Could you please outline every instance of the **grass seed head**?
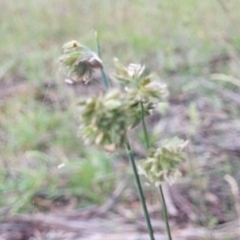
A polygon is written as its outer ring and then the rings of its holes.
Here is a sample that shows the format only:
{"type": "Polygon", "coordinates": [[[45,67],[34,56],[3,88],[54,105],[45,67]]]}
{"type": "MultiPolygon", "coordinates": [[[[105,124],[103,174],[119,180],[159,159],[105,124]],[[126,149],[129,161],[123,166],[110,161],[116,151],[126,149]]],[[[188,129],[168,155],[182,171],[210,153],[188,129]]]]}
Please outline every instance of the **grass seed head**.
{"type": "Polygon", "coordinates": [[[124,96],[119,90],[115,89],[110,89],[105,95],[101,95],[96,97],[88,98],[87,100],[83,100],[79,102],[80,116],[80,133],[85,143],[88,144],[95,145],[109,152],[114,152],[118,148],[123,147],[126,141],[126,137],[128,124],[127,111],[128,110],[125,103],[124,96]]]}
{"type": "Polygon", "coordinates": [[[188,143],[176,137],[172,139],[164,142],[161,147],[154,149],[150,149],[146,159],[140,161],[138,165],[139,174],[144,175],[148,181],[156,186],[160,185],[166,181],[170,183],[174,182],[177,176],[181,175],[179,170],[180,164],[184,158],[184,151],[188,143]]]}
{"type": "Polygon", "coordinates": [[[91,77],[95,69],[103,68],[102,67],[102,61],[95,52],[81,44],[75,40],[71,40],[73,41],[68,42],[63,45],[62,50],[63,54],[59,57],[59,61],[60,68],[67,77],[71,78],[72,82],[81,81],[81,80],[87,83],[91,80],[91,77]]]}

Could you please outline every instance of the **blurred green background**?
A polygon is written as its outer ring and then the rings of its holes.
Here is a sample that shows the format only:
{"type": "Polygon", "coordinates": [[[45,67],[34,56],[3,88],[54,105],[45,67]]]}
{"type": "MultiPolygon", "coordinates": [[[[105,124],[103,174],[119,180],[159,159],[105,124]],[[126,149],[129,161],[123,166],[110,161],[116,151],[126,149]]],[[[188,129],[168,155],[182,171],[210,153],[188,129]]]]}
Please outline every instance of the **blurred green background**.
{"type": "MultiPolygon", "coordinates": [[[[208,79],[211,74],[219,73],[240,78],[239,62],[240,40],[239,28],[240,16],[240,2],[236,0],[227,1],[221,0],[171,0],[153,1],[135,0],[90,0],[86,1],[72,0],[68,1],[58,0],[26,0],[18,1],[10,0],[1,2],[0,15],[0,134],[0,211],[13,213],[27,211],[38,211],[32,202],[36,194],[52,199],[62,196],[76,196],[78,207],[94,203],[103,203],[114,188],[117,174],[113,174],[115,157],[84,147],[77,135],[77,124],[74,117],[74,102],[75,98],[73,89],[65,84],[56,63],[61,51],[62,44],[70,40],[75,39],[95,49],[94,29],[99,33],[105,65],[111,71],[113,57],[118,57],[123,63],[140,62],[156,71],[169,86],[172,99],[183,95],[202,94],[212,102],[214,109],[227,109],[230,118],[239,117],[239,110],[233,102],[228,105],[211,89],[206,89],[196,79],[201,78],[208,79]]],[[[191,124],[187,130],[187,136],[195,133],[193,128],[201,122],[197,108],[194,101],[186,106],[191,124]]],[[[218,81],[219,86],[226,87],[237,94],[236,85],[218,81]]]]}

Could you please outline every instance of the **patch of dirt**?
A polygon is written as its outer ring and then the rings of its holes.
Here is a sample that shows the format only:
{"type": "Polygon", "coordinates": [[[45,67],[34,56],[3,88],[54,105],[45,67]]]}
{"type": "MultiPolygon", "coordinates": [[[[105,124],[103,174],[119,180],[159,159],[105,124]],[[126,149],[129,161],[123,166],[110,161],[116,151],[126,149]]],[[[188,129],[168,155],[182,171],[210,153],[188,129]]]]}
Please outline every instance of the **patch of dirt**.
{"type": "MultiPolygon", "coordinates": [[[[104,239],[121,240],[119,239],[134,240],[145,240],[149,239],[146,228],[141,228],[146,225],[143,219],[129,221],[128,219],[116,214],[108,214],[104,217],[100,217],[92,212],[87,218],[86,212],[82,215],[80,211],[76,217],[76,211],[74,214],[74,221],[71,217],[71,214],[65,215],[42,215],[42,214],[15,216],[9,219],[4,223],[0,224],[0,239],[9,240],[42,240],[40,239],[49,240],[78,240],[82,239],[87,240],[104,239]]],[[[224,239],[225,236],[230,237],[227,239],[236,239],[238,233],[237,222],[233,222],[215,230],[208,231],[202,228],[197,228],[191,225],[189,225],[182,229],[176,226],[172,225],[172,231],[173,239],[184,240],[190,240],[194,239],[199,240],[211,236],[215,239],[224,239]],[[228,232],[230,228],[232,232],[228,232]]],[[[169,239],[163,230],[164,224],[163,222],[153,218],[152,221],[153,228],[155,229],[155,238],[158,239],[169,239]]]]}

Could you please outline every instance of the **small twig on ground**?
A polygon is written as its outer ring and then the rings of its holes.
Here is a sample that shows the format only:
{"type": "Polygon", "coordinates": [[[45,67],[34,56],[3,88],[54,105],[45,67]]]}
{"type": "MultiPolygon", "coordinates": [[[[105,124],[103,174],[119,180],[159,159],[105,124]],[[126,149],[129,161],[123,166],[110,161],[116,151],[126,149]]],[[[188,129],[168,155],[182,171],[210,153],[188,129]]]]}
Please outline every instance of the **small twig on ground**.
{"type": "Polygon", "coordinates": [[[98,215],[103,215],[105,214],[116,205],[119,199],[126,187],[128,182],[128,178],[124,178],[126,179],[122,179],[118,184],[112,195],[104,205],[100,207],[99,212],[98,210],[98,215]]]}
{"type": "Polygon", "coordinates": [[[39,230],[51,228],[52,229],[60,229],[64,231],[72,231],[76,232],[84,230],[91,228],[94,228],[96,232],[102,228],[102,224],[96,223],[98,222],[93,222],[89,223],[86,219],[71,220],[64,218],[59,217],[59,216],[39,214],[35,214],[33,215],[21,215],[13,216],[8,218],[7,221],[12,222],[25,222],[33,224],[33,225],[38,227],[39,230]]]}

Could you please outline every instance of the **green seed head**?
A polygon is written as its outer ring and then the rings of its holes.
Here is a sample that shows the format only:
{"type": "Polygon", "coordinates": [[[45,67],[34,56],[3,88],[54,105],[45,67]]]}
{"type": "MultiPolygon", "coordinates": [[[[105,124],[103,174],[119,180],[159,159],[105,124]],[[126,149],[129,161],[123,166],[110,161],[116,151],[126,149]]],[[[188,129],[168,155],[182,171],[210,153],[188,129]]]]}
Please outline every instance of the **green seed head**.
{"type": "Polygon", "coordinates": [[[86,83],[90,81],[91,79],[92,74],[95,69],[102,68],[102,61],[95,52],[84,46],[75,40],[71,40],[73,41],[68,42],[63,45],[62,50],[63,54],[60,57],[58,63],[59,61],[60,68],[66,76],[71,78],[72,82],[81,81],[81,80],[85,82],[86,83]]]}
{"type": "Polygon", "coordinates": [[[184,150],[186,147],[188,142],[180,139],[176,137],[163,143],[162,146],[156,149],[150,149],[146,159],[140,161],[138,165],[139,173],[145,176],[149,182],[157,186],[161,185],[165,181],[172,183],[176,178],[176,177],[180,175],[179,167],[181,162],[184,158],[184,150]]]}
{"type": "Polygon", "coordinates": [[[112,89],[103,96],[93,97],[86,100],[82,100],[79,102],[80,116],[80,133],[85,143],[95,145],[110,152],[114,152],[116,148],[123,147],[125,143],[126,139],[127,129],[128,125],[127,110],[126,105],[124,99],[124,95],[120,91],[116,89],[112,89]]]}

